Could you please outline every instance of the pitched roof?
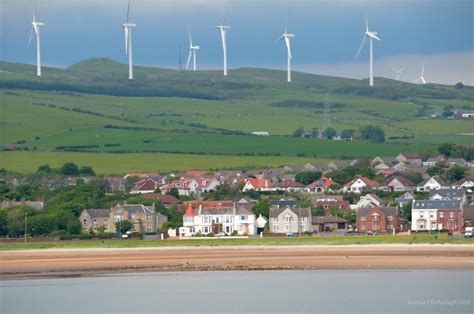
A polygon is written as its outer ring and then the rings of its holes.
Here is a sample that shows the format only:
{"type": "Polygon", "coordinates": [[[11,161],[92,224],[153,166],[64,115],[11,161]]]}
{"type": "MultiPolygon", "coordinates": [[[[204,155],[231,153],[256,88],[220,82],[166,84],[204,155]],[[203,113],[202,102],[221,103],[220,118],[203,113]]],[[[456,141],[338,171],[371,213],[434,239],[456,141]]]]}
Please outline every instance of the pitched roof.
{"type": "Polygon", "coordinates": [[[419,182],[418,186],[423,186],[431,179],[435,180],[439,185],[444,186],[447,184],[438,176],[433,176],[431,177],[430,177],[424,180],[420,183],[419,182]]]}
{"type": "Polygon", "coordinates": [[[246,180],[246,184],[247,182],[250,184],[256,189],[266,188],[270,188],[274,187],[274,185],[270,180],[262,179],[247,178],[246,180]]]}
{"type": "Polygon", "coordinates": [[[408,179],[404,177],[399,175],[394,175],[396,176],[391,176],[384,180],[382,184],[383,185],[385,186],[389,184],[395,179],[397,179],[402,185],[407,186],[414,186],[413,182],[412,182],[408,179]]]}
{"type": "Polygon", "coordinates": [[[429,200],[430,199],[436,195],[438,195],[442,197],[443,198],[454,199],[458,198],[459,199],[463,198],[465,193],[463,189],[439,189],[437,190],[431,190],[428,196],[429,200]]]}
{"type": "Polygon", "coordinates": [[[337,183],[330,178],[324,177],[320,177],[322,178],[318,179],[311,183],[306,186],[308,188],[312,188],[321,187],[328,188],[332,185],[337,183]]]}
{"type": "Polygon", "coordinates": [[[278,208],[273,206],[270,208],[269,217],[277,217],[283,212],[286,210],[289,210],[298,216],[300,216],[300,212],[301,213],[301,217],[311,217],[311,212],[310,208],[294,208],[286,207],[278,208]]]}
{"type": "Polygon", "coordinates": [[[167,194],[153,193],[148,193],[150,194],[146,194],[142,195],[143,198],[152,199],[156,199],[161,201],[161,203],[166,204],[178,204],[180,201],[172,195],[167,194]]]}
{"type": "Polygon", "coordinates": [[[279,207],[284,207],[289,206],[287,207],[292,207],[296,206],[297,200],[293,198],[281,198],[281,199],[271,202],[272,205],[275,205],[279,207]]]}
{"type": "MultiPolygon", "coordinates": [[[[201,215],[233,215],[234,213],[234,207],[218,207],[216,208],[203,208],[201,212],[201,215]]],[[[255,215],[250,211],[242,207],[239,206],[235,208],[235,211],[236,215],[255,215]]]]}
{"type": "Polygon", "coordinates": [[[412,208],[415,209],[454,209],[458,210],[461,209],[461,205],[462,205],[460,200],[416,200],[413,204],[412,208]]]}
{"type": "Polygon", "coordinates": [[[184,214],[184,216],[195,216],[195,212],[194,211],[191,203],[189,203],[187,208],[184,214]]]}
{"type": "Polygon", "coordinates": [[[124,210],[129,212],[130,213],[141,213],[148,214],[156,212],[150,208],[145,206],[141,204],[124,204],[122,205],[116,205],[123,207],[124,210]]]}
{"type": "Polygon", "coordinates": [[[86,209],[83,211],[86,211],[93,219],[96,218],[108,218],[110,213],[110,209],[86,209]]]}
{"type": "Polygon", "coordinates": [[[351,186],[359,179],[363,181],[367,186],[379,186],[379,183],[375,181],[363,176],[358,175],[344,185],[348,187],[351,186]]]}
{"type": "Polygon", "coordinates": [[[360,216],[365,216],[370,212],[374,210],[378,210],[382,211],[385,215],[390,216],[394,216],[398,213],[398,209],[397,208],[387,207],[374,207],[372,208],[368,207],[366,208],[362,208],[358,209],[357,214],[358,218],[360,216]]]}
{"type": "Polygon", "coordinates": [[[348,223],[349,221],[341,217],[331,216],[320,216],[318,217],[312,217],[312,224],[317,224],[336,223],[348,223]]]}
{"type": "Polygon", "coordinates": [[[421,156],[417,153],[401,153],[399,154],[403,156],[407,159],[421,159],[421,156]]]}

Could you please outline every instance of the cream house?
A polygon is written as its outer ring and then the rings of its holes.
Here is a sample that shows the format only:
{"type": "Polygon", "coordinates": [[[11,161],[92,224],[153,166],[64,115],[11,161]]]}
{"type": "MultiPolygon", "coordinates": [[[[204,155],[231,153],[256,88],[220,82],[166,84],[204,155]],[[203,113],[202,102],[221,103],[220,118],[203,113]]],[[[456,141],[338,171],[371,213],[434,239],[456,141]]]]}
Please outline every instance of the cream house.
{"type": "Polygon", "coordinates": [[[270,232],[275,233],[288,233],[311,232],[313,231],[312,224],[312,217],[310,208],[294,208],[286,207],[282,208],[272,207],[271,206],[269,216],[269,228],[270,232]]]}

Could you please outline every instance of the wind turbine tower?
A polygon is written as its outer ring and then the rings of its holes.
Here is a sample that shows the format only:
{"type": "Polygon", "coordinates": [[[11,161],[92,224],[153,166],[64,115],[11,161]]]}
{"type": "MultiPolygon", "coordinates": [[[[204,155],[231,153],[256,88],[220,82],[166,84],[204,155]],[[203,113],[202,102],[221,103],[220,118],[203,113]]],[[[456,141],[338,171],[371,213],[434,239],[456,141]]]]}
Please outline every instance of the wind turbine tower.
{"type": "Polygon", "coordinates": [[[424,63],[422,66],[421,76],[412,82],[415,83],[427,84],[427,83],[424,77],[424,63]]]}
{"type": "Polygon", "coordinates": [[[32,27],[30,33],[28,44],[29,47],[34,33],[36,37],[36,48],[37,68],[37,76],[40,77],[42,73],[41,72],[41,54],[40,33],[40,26],[44,26],[45,24],[36,20],[36,4],[33,12],[32,27]]]}
{"type": "Polygon", "coordinates": [[[127,56],[128,54],[129,64],[129,80],[133,80],[133,65],[132,44],[132,29],[136,27],[136,24],[132,23],[131,24],[129,20],[130,12],[130,0],[128,2],[127,14],[126,23],[123,24],[124,33],[125,37],[125,52],[127,56]]]}
{"type": "Polygon", "coordinates": [[[223,60],[224,72],[224,76],[227,76],[228,72],[227,67],[227,32],[230,28],[230,26],[226,25],[225,24],[225,20],[226,18],[224,17],[220,25],[212,27],[220,30],[221,39],[223,51],[223,60]]]}
{"type": "Polygon", "coordinates": [[[402,80],[401,79],[401,74],[402,72],[405,68],[405,66],[403,66],[399,69],[393,65],[391,66],[393,67],[396,77],[394,78],[398,81],[402,80]]]}
{"type": "Polygon", "coordinates": [[[356,60],[364,47],[368,40],[369,42],[369,80],[370,80],[369,84],[370,86],[374,86],[373,65],[373,39],[378,40],[376,41],[381,41],[381,40],[378,36],[377,37],[378,33],[373,31],[369,31],[368,18],[366,14],[366,29],[363,40],[357,53],[355,57],[356,60]]]}
{"type": "Polygon", "coordinates": [[[290,33],[288,33],[288,28],[286,24],[285,29],[285,30],[283,34],[276,42],[284,40],[287,48],[287,82],[291,82],[292,81],[291,72],[291,63],[292,59],[291,44],[291,39],[295,37],[295,35],[290,33]]]}
{"type": "Polygon", "coordinates": [[[197,46],[193,45],[191,34],[189,32],[189,52],[185,70],[186,69],[188,71],[191,60],[193,61],[193,71],[196,71],[197,69],[197,56],[196,58],[197,53],[200,49],[200,46],[197,46]]]}

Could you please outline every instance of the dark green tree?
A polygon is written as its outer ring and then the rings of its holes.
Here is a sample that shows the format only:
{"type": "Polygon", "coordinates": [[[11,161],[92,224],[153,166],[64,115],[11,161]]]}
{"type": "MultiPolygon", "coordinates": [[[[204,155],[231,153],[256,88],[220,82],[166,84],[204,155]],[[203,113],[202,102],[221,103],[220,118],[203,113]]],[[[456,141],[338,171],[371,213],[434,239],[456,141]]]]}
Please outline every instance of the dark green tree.
{"type": "Polygon", "coordinates": [[[171,190],[166,193],[169,195],[171,195],[178,199],[179,199],[179,193],[178,189],[173,187],[174,188],[170,189],[171,190]]]}
{"type": "Polygon", "coordinates": [[[60,173],[66,176],[75,176],[79,175],[79,168],[75,163],[71,162],[66,162],[60,169],[60,173]]]}
{"type": "Polygon", "coordinates": [[[372,142],[377,143],[381,143],[385,142],[385,133],[381,127],[372,125],[367,125],[360,128],[361,139],[372,142]]]}
{"type": "Polygon", "coordinates": [[[134,225],[133,224],[130,220],[124,220],[120,221],[117,221],[115,224],[115,228],[117,232],[120,232],[121,229],[121,235],[125,234],[132,229],[133,229],[134,225]]]}
{"type": "Polygon", "coordinates": [[[307,185],[311,183],[320,178],[321,178],[322,174],[322,172],[318,171],[313,172],[309,171],[304,171],[306,172],[300,172],[295,175],[295,181],[296,181],[304,185],[307,185]]]}
{"type": "Polygon", "coordinates": [[[410,221],[411,221],[412,208],[412,204],[413,203],[409,202],[405,204],[402,209],[402,214],[401,216],[406,219],[410,221]]]}
{"type": "Polygon", "coordinates": [[[457,181],[462,179],[467,176],[467,170],[462,167],[457,165],[450,168],[450,169],[446,171],[444,176],[446,180],[451,181],[457,181]]]}
{"type": "Polygon", "coordinates": [[[300,127],[296,129],[293,133],[293,137],[302,137],[302,136],[305,131],[303,127],[300,127]]]}
{"type": "Polygon", "coordinates": [[[257,217],[260,215],[261,215],[268,218],[269,217],[269,213],[270,205],[267,201],[266,199],[261,199],[252,207],[252,211],[257,217]]]}
{"type": "Polygon", "coordinates": [[[52,171],[51,167],[47,164],[43,164],[39,166],[37,172],[44,173],[51,173],[52,171]]]}
{"type": "Polygon", "coordinates": [[[95,172],[92,167],[86,166],[84,166],[79,169],[79,174],[83,176],[94,176],[96,175],[95,172]]]}
{"type": "Polygon", "coordinates": [[[337,131],[333,128],[330,127],[326,129],[323,132],[323,136],[328,139],[332,140],[333,138],[337,136],[337,131]]]}

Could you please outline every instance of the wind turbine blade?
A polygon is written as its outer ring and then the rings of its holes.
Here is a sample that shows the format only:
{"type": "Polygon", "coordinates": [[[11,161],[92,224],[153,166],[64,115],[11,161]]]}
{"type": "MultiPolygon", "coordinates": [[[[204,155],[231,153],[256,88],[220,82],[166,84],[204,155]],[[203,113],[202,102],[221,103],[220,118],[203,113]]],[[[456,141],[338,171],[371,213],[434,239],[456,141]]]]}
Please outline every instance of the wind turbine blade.
{"type": "Polygon", "coordinates": [[[400,68],[399,73],[401,73],[405,68],[405,66],[402,66],[402,68],[400,68]]]}
{"type": "Polygon", "coordinates": [[[288,55],[289,58],[292,59],[291,45],[290,40],[289,38],[285,36],[285,42],[287,47],[288,55]]]}
{"type": "Polygon", "coordinates": [[[221,30],[221,37],[223,49],[224,54],[228,53],[227,52],[226,38],[226,34],[224,30],[221,30]]]}
{"type": "Polygon", "coordinates": [[[395,65],[392,64],[392,68],[393,68],[395,72],[398,72],[397,67],[396,69],[395,65]]]}
{"type": "Polygon", "coordinates": [[[422,65],[421,78],[425,77],[424,76],[424,64],[422,65]]]}
{"type": "Polygon", "coordinates": [[[193,54],[192,50],[189,50],[188,58],[187,61],[186,65],[185,70],[188,70],[191,60],[192,56],[192,52],[193,54]]]}
{"type": "Polygon", "coordinates": [[[364,47],[367,41],[368,38],[365,34],[359,49],[354,59],[357,59],[360,53],[364,47]]]}
{"type": "Polygon", "coordinates": [[[28,43],[28,47],[30,46],[33,35],[34,30],[33,27],[32,27],[30,31],[30,33],[28,43]]]}
{"type": "Polygon", "coordinates": [[[191,34],[188,30],[188,35],[189,39],[190,47],[193,47],[192,36],[191,38],[191,34]]]}
{"type": "Polygon", "coordinates": [[[381,41],[381,39],[372,33],[371,32],[371,37],[379,41],[381,41]]]}
{"type": "Polygon", "coordinates": [[[130,8],[130,0],[128,1],[127,16],[126,21],[128,25],[129,20],[130,8]]]}
{"type": "Polygon", "coordinates": [[[368,20],[367,11],[366,13],[366,17],[365,15],[366,19],[366,32],[369,32],[368,20]]]}

